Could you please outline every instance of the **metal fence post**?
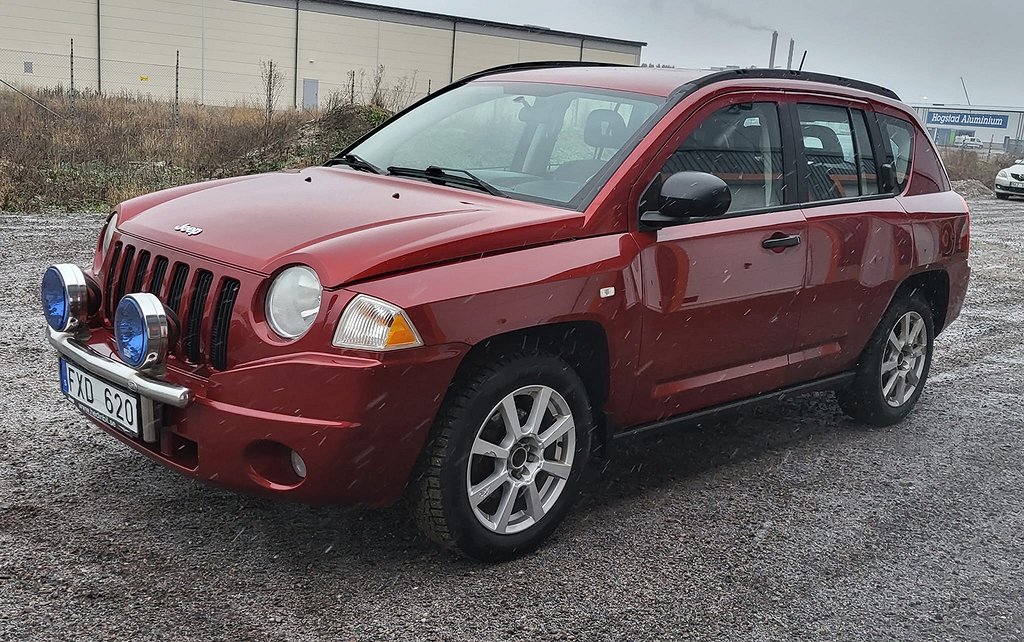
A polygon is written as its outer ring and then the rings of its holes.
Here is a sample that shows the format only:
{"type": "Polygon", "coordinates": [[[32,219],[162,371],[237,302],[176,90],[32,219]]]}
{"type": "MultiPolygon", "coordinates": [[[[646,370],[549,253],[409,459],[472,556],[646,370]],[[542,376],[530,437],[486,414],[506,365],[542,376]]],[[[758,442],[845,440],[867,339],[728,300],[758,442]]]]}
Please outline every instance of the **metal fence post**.
{"type": "Polygon", "coordinates": [[[173,110],[172,121],[172,128],[176,130],[179,120],[179,92],[180,70],[180,49],[176,53],[175,76],[175,84],[173,110]]]}
{"type": "Polygon", "coordinates": [[[75,112],[75,86],[74,63],[74,39],[71,37],[70,44],[70,92],[69,96],[70,104],[70,111],[73,116],[75,112]]]}

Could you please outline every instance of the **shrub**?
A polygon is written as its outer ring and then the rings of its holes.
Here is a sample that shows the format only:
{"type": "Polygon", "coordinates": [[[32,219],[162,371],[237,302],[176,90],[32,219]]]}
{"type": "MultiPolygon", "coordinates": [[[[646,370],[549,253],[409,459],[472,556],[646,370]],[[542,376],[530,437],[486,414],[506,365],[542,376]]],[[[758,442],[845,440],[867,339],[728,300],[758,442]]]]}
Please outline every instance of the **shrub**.
{"type": "Polygon", "coordinates": [[[319,164],[390,115],[380,108],[341,104],[315,116],[291,109],[270,112],[261,104],[224,107],[183,104],[175,127],[170,104],[138,96],[76,95],[73,108],[68,94],[59,88],[29,92],[31,98],[46,106],[48,112],[27,97],[10,91],[0,92],[0,209],[69,211],[103,209],[134,196],[172,186],[219,177],[319,164]]]}

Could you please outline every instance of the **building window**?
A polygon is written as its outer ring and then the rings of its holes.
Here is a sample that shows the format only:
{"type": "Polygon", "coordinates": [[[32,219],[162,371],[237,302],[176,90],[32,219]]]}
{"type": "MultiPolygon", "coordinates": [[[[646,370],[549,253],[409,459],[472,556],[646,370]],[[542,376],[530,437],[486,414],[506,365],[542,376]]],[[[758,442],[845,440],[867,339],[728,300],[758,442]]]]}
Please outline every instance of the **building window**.
{"type": "Polygon", "coordinates": [[[25,74],[34,74],[34,63],[31,61],[24,61],[23,65],[23,69],[25,74]]]}

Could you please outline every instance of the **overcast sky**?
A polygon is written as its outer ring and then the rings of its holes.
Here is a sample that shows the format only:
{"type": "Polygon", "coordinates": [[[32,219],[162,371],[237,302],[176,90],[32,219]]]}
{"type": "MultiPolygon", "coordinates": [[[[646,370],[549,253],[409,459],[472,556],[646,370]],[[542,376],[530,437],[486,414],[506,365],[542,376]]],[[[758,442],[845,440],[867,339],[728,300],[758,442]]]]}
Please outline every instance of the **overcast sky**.
{"type": "Polygon", "coordinates": [[[777,64],[785,65],[790,37],[797,39],[797,63],[804,48],[809,50],[805,69],[848,76],[881,84],[893,89],[907,102],[965,103],[959,76],[963,75],[973,104],[1024,106],[1024,3],[1017,0],[864,0],[854,1],[760,0],[522,0],[481,2],[477,0],[383,0],[382,4],[520,24],[534,24],[562,30],[648,42],[641,61],[699,68],[726,64],[767,67],[772,28],[781,32],[777,64]]]}

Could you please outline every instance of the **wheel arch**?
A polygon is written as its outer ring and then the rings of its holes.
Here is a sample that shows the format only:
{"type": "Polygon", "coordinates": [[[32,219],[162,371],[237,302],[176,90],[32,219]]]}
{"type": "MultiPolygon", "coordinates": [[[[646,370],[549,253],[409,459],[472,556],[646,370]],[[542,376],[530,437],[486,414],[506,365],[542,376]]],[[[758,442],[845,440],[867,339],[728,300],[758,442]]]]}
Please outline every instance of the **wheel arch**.
{"type": "Polygon", "coordinates": [[[593,415],[597,424],[595,447],[596,452],[603,453],[608,444],[610,427],[604,409],[609,397],[611,383],[610,351],[607,333],[601,323],[591,320],[572,320],[528,327],[494,335],[481,340],[473,345],[460,364],[453,381],[453,386],[474,368],[486,363],[496,355],[513,350],[546,352],[562,358],[581,379],[587,391],[593,415]]]}
{"type": "Polygon", "coordinates": [[[919,293],[926,299],[932,312],[932,318],[937,336],[945,327],[950,297],[950,280],[947,270],[940,268],[910,274],[900,285],[894,294],[893,299],[903,294],[910,296],[919,293]]]}

